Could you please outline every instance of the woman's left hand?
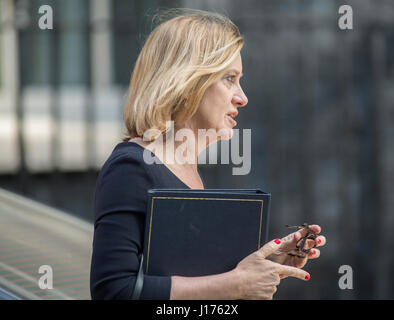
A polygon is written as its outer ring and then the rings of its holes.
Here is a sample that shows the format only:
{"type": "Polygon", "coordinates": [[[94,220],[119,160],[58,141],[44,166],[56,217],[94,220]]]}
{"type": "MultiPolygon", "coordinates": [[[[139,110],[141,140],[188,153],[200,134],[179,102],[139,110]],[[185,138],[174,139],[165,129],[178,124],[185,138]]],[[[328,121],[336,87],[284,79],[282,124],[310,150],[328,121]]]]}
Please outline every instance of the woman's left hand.
{"type": "MultiPolygon", "coordinates": [[[[320,255],[320,250],[316,248],[325,245],[327,239],[322,235],[318,235],[315,240],[308,239],[305,244],[304,248],[307,249],[311,248],[311,250],[307,253],[305,258],[301,258],[296,256],[289,255],[289,252],[296,249],[296,245],[299,240],[306,235],[306,229],[301,229],[281,239],[281,241],[285,243],[279,250],[267,257],[267,259],[280,264],[285,265],[291,266],[299,268],[303,268],[309,259],[317,259],[320,255]]],[[[309,227],[317,236],[321,231],[321,227],[318,225],[310,225],[309,227]]],[[[281,279],[285,278],[285,276],[281,276],[281,279]]]]}

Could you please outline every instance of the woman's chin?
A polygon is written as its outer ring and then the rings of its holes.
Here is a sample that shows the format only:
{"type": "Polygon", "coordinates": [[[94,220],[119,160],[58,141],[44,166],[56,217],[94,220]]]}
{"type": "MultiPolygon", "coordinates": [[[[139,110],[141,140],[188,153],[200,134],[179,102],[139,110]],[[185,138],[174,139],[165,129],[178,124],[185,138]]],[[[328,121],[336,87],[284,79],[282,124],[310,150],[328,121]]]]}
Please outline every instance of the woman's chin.
{"type": "Polygon", "coordinates": [[[228,127],[224,127],[226,128],[221,128],[219,131],[219,136],[220,140],[228,140],[232,139],[233,135],[233,129],[228,127]]]}

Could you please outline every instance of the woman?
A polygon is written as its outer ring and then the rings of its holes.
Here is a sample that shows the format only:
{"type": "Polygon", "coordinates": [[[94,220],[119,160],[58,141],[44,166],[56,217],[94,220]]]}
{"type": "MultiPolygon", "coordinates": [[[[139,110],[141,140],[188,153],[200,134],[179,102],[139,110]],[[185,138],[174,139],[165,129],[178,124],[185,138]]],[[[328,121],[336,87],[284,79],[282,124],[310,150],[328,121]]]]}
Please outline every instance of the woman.
{"type": "MultiPolygon", "coordinates": [[[[204,185],[197,168],[197,155],[211,143],[221,139],[231,139],[237,113],[248,101],[239,83],[242,73],[242,61],[240,52],[243,45],[243,39],[237,27],[227,18],[218,14],[197,10],[185,9],[175,11],[175,15],[158,25],[152,32],[146,41],[137,60],[131,79],[128,98],[124,110],[124,115],[128,136],[122,143],[118,144],[102,168],[97,182],[95,198],[95,228],[91,272],[91,294],[93,299],[130,299],[134,290],[139,264],[138,256],[142,252],[147,190],[151,188],[178,188],[203,189],[204,185]],[[215,141],[202,139],[166,139],[175,136],[182,130],[187,130],[196,138],[200,129],[213,130],[219,133],[215,141]],[[157,164],[147,164],[144,160],[147,153],[156,159],[157,164]],[[185,152],[176,152],[181,144],[185,143],[189,161],[185,161],[185,152]],[[173,129],[166,124],[169,120],[173,121],[173,129]]],[[[305,231],[297,231],[284,238],[271,241],[239,263],[234,270],[222,274],[200,277],[184,277],[178,276],[166,277],[144,276],[141,299],[272,299],[281,278],[293,276],[307,281],[311,276],[302,269],[308,259],[316,258],[321,254],[318,249],[312,249],[304,259],[288,255],[305,231]]],[[[308,247],[325,245],[325,236],[319,236],[314,240],[308,240],[308,247]]],[[[312,228],[317,234],[322,230],[315,224],[312,228]]]]}

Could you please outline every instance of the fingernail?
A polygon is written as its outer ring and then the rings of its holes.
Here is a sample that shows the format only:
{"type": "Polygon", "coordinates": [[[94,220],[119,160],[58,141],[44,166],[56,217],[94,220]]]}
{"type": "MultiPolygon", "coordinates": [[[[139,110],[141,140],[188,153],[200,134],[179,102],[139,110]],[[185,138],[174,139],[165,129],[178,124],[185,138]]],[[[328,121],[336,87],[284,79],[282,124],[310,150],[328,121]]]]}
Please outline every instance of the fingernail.
{"type": "Polygon", "coordinates": [[[317,239],[317,243],[320,244],[321,244],[321,239],[317,239]]]}
{"type": "Polygon", "coordinates": [[[317,252],[313,249],[312,252],[313,255],[317,252]]]}
{"type": "Polygon", "coordinates": [[[280,244],[281,242],[281,240],[279,239],[275,239],[274,241],[276,244],[280,244]]]}
{"type": "Polygon", "coordinates": [[[310,275],[306,275],[305,278],[305,280],[309,280],[310,279],[310,275]]]}

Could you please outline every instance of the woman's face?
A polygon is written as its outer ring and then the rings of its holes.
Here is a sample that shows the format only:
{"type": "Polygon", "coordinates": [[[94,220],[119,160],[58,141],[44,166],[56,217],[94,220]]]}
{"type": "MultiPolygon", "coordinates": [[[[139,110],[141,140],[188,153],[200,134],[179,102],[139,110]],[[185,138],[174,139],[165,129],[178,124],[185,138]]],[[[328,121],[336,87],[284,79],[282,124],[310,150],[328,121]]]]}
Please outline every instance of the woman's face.
{"type": "Polygon", "coordinates": [[[242,89],[239,82],[242,75],[242,62],[240,53],[230,66],[226,70],[223,77],[209,87],[206,91],[202,99],[199,107],[194,115],[191,119],[191,123],[192,127],[200,129],[213,129],[222,136],[218,139],[231,139],[233,132],[233,127],[237,125],[234,119],[238,113],[238,108],[246,105],[248,100],[242,89]]]}

